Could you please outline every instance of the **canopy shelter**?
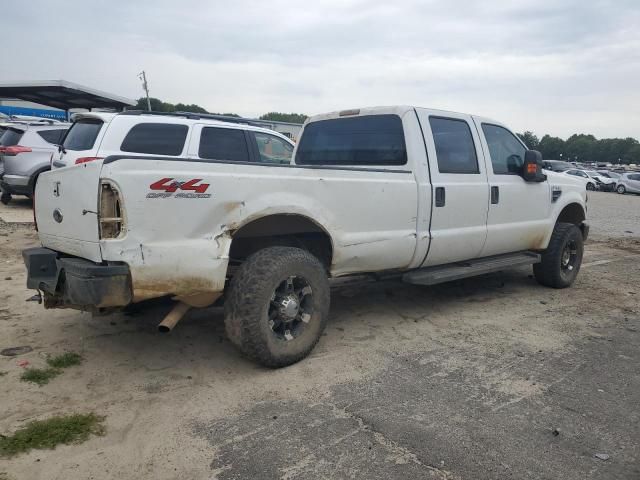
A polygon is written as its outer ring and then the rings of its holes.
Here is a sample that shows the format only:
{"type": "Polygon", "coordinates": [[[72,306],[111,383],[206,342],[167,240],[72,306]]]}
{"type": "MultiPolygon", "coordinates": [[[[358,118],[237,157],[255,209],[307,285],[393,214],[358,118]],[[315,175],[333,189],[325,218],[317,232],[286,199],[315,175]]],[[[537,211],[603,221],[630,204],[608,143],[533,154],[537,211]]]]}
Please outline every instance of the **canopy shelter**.
{"type": "Polygon", "coordinates": [[[0,82],[0,99],[15,99],[27,101],[63,110],[67,112],[72,109],[83,109],[104,108],[120,110],[137,104],[134,100],[104,92],[62,80],[55,80],[51,81],[9,82],[0,82]]]}

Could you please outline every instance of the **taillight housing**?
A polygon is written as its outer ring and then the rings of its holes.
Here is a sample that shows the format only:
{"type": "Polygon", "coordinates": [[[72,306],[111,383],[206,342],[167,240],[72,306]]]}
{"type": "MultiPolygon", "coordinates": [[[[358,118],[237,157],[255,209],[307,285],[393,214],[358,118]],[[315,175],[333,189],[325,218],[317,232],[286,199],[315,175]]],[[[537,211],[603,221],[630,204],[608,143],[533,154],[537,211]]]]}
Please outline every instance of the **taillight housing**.
{"type": "Polygon", "coordinates": [[[100,186],[99,207],[99,212],[98,216],[99,224],[99,233],[101,239],[111,239],[119,237],[124,230],[124,218],[120,194],[116,186],[107,181],[102,181],[100,186]]]}
{"type": "Polygon", "coordinates": [[[15,145],[13,146],[8,146],[0,147],[0,153],[6,156],[15,156],[21,153],[25,153],[32,152],[32,148],[26,147],[19,145],[15,145]]]}
{"type": "Polygon", "coordinates": [[[102,157],[80,157],[75,160],[75,163],[76,165],[86,163],[97,160],[100,160],[104,158],[102,157]]]}

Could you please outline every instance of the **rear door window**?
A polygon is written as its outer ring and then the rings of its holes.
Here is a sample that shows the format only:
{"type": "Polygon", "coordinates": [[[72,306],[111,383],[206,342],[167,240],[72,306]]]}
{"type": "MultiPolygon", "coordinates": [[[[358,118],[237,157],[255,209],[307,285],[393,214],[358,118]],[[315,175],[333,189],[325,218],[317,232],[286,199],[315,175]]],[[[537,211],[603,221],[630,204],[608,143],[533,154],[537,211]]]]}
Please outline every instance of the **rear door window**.
{"type": "Polygon", "coordinates": [[[276,136],[261,132],[252,132],[256,141],[261,162],[264,163],[290,164],[293,151],[293,146],[287,142],[276,136]]]}
{"type": "Polygon", "coordinates": [[[89,150],[93,148],[98,135],[103,125],[103,121],[96,119],[83,119],[76,122],[72,125],[63,141],[63,145],[66,150],[77,151],[82,151],[89,150]]]}
{"type": "Polygon", "coordinates": [[[478,174],[479,170],[475,146],[469,125],[466,121],[457,119],[437,117],[430,117],[429,120],[433,135],[436,151],[439,173],[468,174],[478,174]]]}
{"type": "Polygon", "coordinates": [[[243,162],[250,162],[249,152],[245,135],[244,130],[212,127],[202,127],[198,154],[199,158],[243,162]]]}
{"type": "Polygon", "coordinates": [[[514,135],[505,128],[495,125],[482,123],[482,128],[489,150],[494,174],[519,174],[522,170],[524,163],[525,147],[518,141],[514,135]]]}
{"type": "Polygon", "coordinates": [[[0,138],[0,145],[5,146],[13,146],[18,144],[24,133],[24,131],[22,130],[12,128],[8,128],[2,135],[0,138]]]}
{"type": "Polygon", "coordinates": [[[349,165],[353,166],[366,165],[376,166],[385,165],[404,165],[407,161],[407,156],[402,121],[399,116],[390,114],[324,120],[310,123],[304,129],[296,154],[296,163],[303,165],[349,165]]]}
{"type": "Polygon", "coordinates": [[[47,142],[52,144],[59,145],[67,129],[55,129],[51,130],[41,130],[36,133],[41,137],[47,142]]]}
{"type": "Polygon", "coordinates": [[[127,152],[173,156],[177,156],[181,154],[185,143],[188,131],[188,126],[180,124],[152,123],[141,123],[136,125],[129,131],[122,144],[120,150],[127,152]]]}

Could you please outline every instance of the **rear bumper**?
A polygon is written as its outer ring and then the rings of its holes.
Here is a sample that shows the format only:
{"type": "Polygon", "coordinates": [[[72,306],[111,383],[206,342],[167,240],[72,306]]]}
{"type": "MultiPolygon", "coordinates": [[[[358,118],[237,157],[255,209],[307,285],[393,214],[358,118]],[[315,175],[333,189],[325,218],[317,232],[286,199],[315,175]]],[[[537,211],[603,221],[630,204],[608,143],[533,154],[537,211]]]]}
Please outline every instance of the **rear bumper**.
{"type": "Polygon", "coordinates": [[[0,187],[3,192],[16,195],[32,195],[30,184],[30,177],[21,176],[17,175],[10,175],[4,174],[0,179],[0,187]]]}
{"type": "Polygon", "coordinates": [[[73,257],[61,257],[58,252],[45,248],[31,248],[22,251],[27,273],[27,287],[43,291],[45,295],[45,308],[76,308],[84,310],[93,310],[112,307],[120,307],[128,305],[132,299],[131,279],[128,265],[123,264],[109,265],[97,264],[85,259],[73,257]]]}
{"type": "Polygon", "coordinates": [[[21,186],[28,186],[30,181],[30,176],[3,174],[3,181],[9,185],[20,187],[21,186]]]}

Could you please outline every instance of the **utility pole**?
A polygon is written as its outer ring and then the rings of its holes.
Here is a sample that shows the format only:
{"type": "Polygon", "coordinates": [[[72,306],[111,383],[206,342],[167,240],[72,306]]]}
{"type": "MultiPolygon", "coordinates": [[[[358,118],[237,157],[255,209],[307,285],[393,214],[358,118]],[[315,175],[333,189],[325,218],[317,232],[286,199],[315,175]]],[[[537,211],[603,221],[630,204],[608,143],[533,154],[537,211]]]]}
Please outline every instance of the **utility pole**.
{"type": "Polygon", "coordinates": [[[150,101],[148,85],[145,71],[143,70],[138,76],[142,81],[143,90],[145,91],[146,95],[147,105],[148,111],[151,111],[151,105],[150,101]]]}

